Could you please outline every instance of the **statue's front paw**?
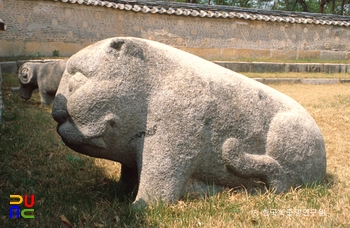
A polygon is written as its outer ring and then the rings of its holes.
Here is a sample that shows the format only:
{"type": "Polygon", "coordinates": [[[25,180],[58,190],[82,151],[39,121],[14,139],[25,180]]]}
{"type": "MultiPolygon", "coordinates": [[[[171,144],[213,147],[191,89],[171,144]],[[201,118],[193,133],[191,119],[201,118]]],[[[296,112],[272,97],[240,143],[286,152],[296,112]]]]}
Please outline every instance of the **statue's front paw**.
{"type": "Polygon", "coordinates": [[[131,208],[133,210],[141,210],[147,208],[148,205],[144,199],[140,198],[138,199],[137,199],[132,203],[131,208]]]}

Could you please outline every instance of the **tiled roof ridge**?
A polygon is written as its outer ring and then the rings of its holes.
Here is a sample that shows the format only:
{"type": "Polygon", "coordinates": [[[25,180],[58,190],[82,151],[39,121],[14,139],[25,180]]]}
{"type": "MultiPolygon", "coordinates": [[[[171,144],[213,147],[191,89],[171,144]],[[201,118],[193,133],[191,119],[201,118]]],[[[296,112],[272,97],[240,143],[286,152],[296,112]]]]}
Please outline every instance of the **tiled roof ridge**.
{"type": "Polygon", "coordinates": [[[166,14],[172,15],[200,17],[219,18],[236,18],[250,20],[260,20],[264,21],[306,24],[327,25],[350,26],[350,17],[344,16],[313,13],[295,12],[268,10],[223,6],[212,6],[196,4],[160,2],[140,2],[134,1],[112,0],[108,1],[96,0],[54,0],[59,2],[100,6],[122,10],[134,11],[134,12],[166,14]]]}

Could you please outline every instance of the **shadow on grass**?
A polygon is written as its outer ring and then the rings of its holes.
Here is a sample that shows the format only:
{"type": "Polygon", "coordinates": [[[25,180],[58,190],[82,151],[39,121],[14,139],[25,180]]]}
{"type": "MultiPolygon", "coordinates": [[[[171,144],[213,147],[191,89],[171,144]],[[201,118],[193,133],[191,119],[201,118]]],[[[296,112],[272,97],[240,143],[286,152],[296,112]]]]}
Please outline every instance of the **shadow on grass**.
{"type": "MultiPolygon", "coordinates": [[[[10,90],[10,87],[17,86],[16,75],[5,75],[2,89],[5,108],[0,128],[0,202],[0,221],[1,227],[71,227],[63,224],[68,221],[74,227],[139,227],[144,225],[143,211],[132,210],[130,206],[132,201],[131,196],[123,194],[118,180],[120,176],[109,176],[103,168],[96,166],[94,159],[74,152],[64,145],[56,132],[56,123],[51,116],[51,110],[47,108],[40,108],[40,97],[36,93],[29,101],[23,101],[15,91],[10,90]],[[34,195],[34,219],[18,218],[10,218],[10,195],[34,195]],[[63,214],[67,221],[61,219],[63,214]]],[[[21,210],[25,209],[24,202],[18,206],[21,210]]]]}
{"type": "MultiPolygon", "coordinates": [[[[135,211],[131,210],[130,205],[132,201],[131,197],[122,194],[119,182],[117,181],[117,177],[113,178],[107,176],[103,170],[95,165],[93,159],[79,155],[67,150],[46,150],[41,147],[33,147],[30,151],[27,146],[22,144],[28,144],[31,139],[19,135],[4,139],[4,135],[9,135],[2,127],[0,131],[1,135],[1,151],[5,153],[0,154],[0,198],[2,203],[0,207],[1,215],[1,223],[6,227],[59,227],[63,224],[59,217],[63,214],[74,227],[96,227],[100,226],[108,227],[112,227],[119,224],[128,227],[135,227],[134,224],[142,224],[142,212],[135,211]],[[35,194],[34,214],[35,219],[9,219],[9,195],[13,195],[35,194]],[[7,146],[10,140],[12,144],[11,148],[7,146]],[[27,147],[26,150],[19,149],[27,147]]],[[[19,208],[24,209],[24,205],[22,203],[19,208]]],[[[9,124],[5,121],[4,125],[9,124]]]]}

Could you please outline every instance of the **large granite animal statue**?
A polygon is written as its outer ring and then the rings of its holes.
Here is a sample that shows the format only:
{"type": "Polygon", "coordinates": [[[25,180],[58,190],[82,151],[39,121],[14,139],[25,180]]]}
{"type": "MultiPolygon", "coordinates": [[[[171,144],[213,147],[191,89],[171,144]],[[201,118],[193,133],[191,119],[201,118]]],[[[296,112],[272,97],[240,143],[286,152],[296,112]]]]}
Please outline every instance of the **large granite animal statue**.
{"type": "Polygon", "coordinates": [[[134,203],[139,204],[150,203],[155,200],[161,199],[167,202],[176,202],[188,190],[200,190],[202,186],[235,187],[240,185],[253,186],[256,181],[263,181],[270,188],[278,193],[303,184],[323,181],[326,173],[326,155],[323,137],[316,123],[304,108],[291,98],[267,86],[188,53],[157,42],[135,38],[111,38],[96,43],[81,50],[69,59],[53,104],[52,116],[58,123],[57,130],[66,145],[78,152],[95,157],[113,160],[122,164],[121,180],[130,190],[135,189],[136,197],[134,203]]]}
{"type": "Polygon", "coordinates": [[[38,88],[41,99],[41,105],[51,105],[54,98],[60,82],[63,73],[66,67],[67,60],[56,60],[58,61],[40,62],[26,62],[22,64],[19,68],[18,75],[18,79],[20,83],[20,95],[22,98],[27,100],[31,98],[32,92],[38,88]]]}

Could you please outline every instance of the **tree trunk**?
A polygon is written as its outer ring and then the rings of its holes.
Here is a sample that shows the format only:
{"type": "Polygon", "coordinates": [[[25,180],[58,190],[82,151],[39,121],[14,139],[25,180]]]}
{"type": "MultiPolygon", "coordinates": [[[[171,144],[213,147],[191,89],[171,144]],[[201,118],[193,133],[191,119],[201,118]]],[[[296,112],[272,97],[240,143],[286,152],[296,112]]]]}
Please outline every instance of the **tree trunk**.
{"type": "Polygon", "coordinates": [[[301,3],[302,9],[303,7],[303,12],[308,12],[308,8],[306,3],[305,0],[296,0],[300,5],[301,3]]]}
{"type": "Polygon", "coordinates": [[[289,6],[289,0],[286,0],[285,4],[286,2],[286,10],[289,11],[290,11],[289,6]]]}
{"type": "Polygon", "coordinates": [[[345,0],[342,0],[340,13],[338,14],[343,15],[344,15],[344,10],[345,0]]]}
{"type": "Polygon", "coordinates": [[[321,0],[320,3],[320,12],[322,15],[324,11],[324,7],[327,2],[329,1],[327,0],[321,0]]]}
{"type": "Polygon", "coordinates": [[[331,10],[332,14],[335,14],[335,0],[332,0],[332,9],[331,10]]]}

